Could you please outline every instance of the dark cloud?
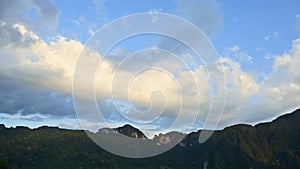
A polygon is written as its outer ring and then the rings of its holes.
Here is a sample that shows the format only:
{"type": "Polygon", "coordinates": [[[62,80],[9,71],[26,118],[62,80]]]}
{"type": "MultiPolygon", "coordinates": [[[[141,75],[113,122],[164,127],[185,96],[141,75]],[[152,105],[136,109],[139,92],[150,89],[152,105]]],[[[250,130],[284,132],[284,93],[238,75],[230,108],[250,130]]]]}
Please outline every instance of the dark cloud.
{"type": "Polygon", "coordinates": [[[38,86],[30,85],[21,83],[23,82],[16,79],[9,78],[0,76],[1,81],[0,82],[0,113],[11,114],[16,114],[21,113],[21,115],[30,115],[38,113],[44,115],[50,115],[62,117],[66,116],[71,117],[75,117],[75,113],[72,100],[70,96],[53,91],[42,88],[38,86]]]}

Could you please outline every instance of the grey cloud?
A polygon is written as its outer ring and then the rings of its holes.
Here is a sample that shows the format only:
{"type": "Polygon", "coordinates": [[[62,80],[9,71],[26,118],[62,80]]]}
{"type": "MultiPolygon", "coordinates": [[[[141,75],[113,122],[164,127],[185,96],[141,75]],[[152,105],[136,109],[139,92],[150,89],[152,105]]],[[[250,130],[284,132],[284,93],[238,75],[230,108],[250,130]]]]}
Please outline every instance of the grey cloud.
{"type": "Polygon", "coordinates": [[[300,30],[300,14],[298,15],[296,15],[296,19],[295,26],[294,24],[295,29],[300,30]]]}
{"type": "Polygon", "coordinates": [[[30,36],[23,36],[20,31],[18,27],[9,25],[6,22],[2,21],[1,20],[0,29],[0,37],[1,35],[0,43],[0,47],[3,47],[7,45],[14,45],[20,47],[27,47],[36,42],[38,40],[30,36]]]}
{"type": "MultiPolygon", "coordinates": [[[[221,26],[222,22],[222,14],[220,10],[218,5],[215,0],[178,0],[177,3],[179,15],[186,19],[193,24],[198,28],[207,36],[211,35],[221,26]]],[[[158,47],[164,49],[168,50],[176,54],[186,53],[189,49],[180,42],[176,40],[165,37],[162,37],[160,42],[158,43],[158,47]]],[[[187,30],[182,27],[181,31],[177,33],[183,35],[189,39],[195,39],[194,37],[195,35],[191,33],[191,30],[187,30]]],[[[191,43],[201,44],[201,40],[197,39],[195,42],[195,40],[191,43]]],[[[175,25],[180,26],[181,25],[175,25]]]]}
{"type": "Polygon", "coordinates": [[[33,0],[23,1],[25,0],[12,0],[8,1],[4,0],[0,0],[0,20],[12,25],[17,23],[21,23],[27,27],[35,30],[40,29],[47,29],[51,28],[51,30],[55,30],[58,21],[59,11],[52,0],[37,1],[33,0]],[[37,15],[35,16],[29,16],[31,15],[37,15]],[[32,17],[36,17],[37,18],[32,18],[32,17]]]}
{"type": "Polygon", "coordinates": [[[209,35],[213,32],[221,25],[222,21],[222,14],[220,10],[218,5],[215,0],[178,0],[178,9],[180,13],[182,13],[185,18],[186,18],[198,27],[205,33],[209,35]]]}
{"type": "Polygon", "coordinates": [[[63,117],[66,116],[71,117],[75,117],[75,113],[72,100],[70,96],[62,94],[36,86],[32,85],[27,85],[16,79],[11,79],[6,77],[0,76],[1,81],[0,84],[0,113],[11,114],[16,114],[21,113],[21,115],[30,115],[38,113],[42,115],[51,115],[59,117],[63,117]]]}

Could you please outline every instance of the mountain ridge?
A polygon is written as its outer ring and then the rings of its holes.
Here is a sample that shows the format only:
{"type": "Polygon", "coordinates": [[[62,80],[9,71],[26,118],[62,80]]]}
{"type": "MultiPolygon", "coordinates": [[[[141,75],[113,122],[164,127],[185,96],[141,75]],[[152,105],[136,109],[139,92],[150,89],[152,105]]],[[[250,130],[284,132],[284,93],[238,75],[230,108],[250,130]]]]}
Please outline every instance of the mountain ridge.
{"type": "MultiPolygon", "coordinates": [[[[230,168],[260,168],[265,169],[278,168],[300,168],[300,109],[293,112],[279,117],[271,122],[258,124],[254,126],[239,124],[216,131],[206,142],[199,144],[198,141],[199,134],[202,130],[196,132],[188,133],[184,139],[176,146],[172,149],[160,155],[145,159],[129,159],[111,154],[99,147],[88,138],[83,130],[73,130],[61,129],[57,127],[42,127],[35,129],[30,129],[27,127],[6,128],[4,125],[0,125],[0,169],[4,162],[10,168],[89,168],[147,168],[152,169],[156,168],[173,169],[202,168],[206,163],[207,169],[230,168]]],[[[128,125],[113,129],[130,137],[138,138],[142,138],[143,134],[137,129],[128,125]],[[122,131],[123,128],[127,128],[126,132],[122,131]],[[133,131],[137,134],[132,135],[133,131]]],[[[158,142],[163,141],[164,144],[168,144],[167,134],[162,134],[153,140],[158,142]],[[163,136],[165,139],[158,139],[163,136]]]]}

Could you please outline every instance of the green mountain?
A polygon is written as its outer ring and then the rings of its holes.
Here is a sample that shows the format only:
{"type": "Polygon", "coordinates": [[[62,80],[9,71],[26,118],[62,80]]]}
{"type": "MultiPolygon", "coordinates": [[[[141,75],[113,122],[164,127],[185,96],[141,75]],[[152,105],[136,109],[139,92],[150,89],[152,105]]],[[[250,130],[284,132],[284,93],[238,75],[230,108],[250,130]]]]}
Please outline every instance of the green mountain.
{"type": "MultiPolygon", "coordinates": [[[[84,131],[80,130],[72,130],[60,129],[56,127],[41,127],[37,129],[30,129],[26,127],[7,128],[3,125],[0,125],[0,169],[8,168],[13,169],[94,169],[186,169],[261,169],[300,169],[300,110],[297,110],[292,113],[282,116],[272,122],[259,124],[255,126],[245,125],[237,125],[225,128],[224,130],[216,131],[205,143],[199,144],[198,139],[200,131],[188,134],[176,147],[160,155],[149,158],[139,159],[132,159],[114,155],[102,149],[87,137],[84,131]]],[[[143,133],[137,129],[128,125],[114,129],[102,129],[97,132],[117,132],[135,138],[143,138],[158,144],[168,144],[174,137],[168,137],[175,133],[160,134],[151,140],[147,139],[143,133]]]]}

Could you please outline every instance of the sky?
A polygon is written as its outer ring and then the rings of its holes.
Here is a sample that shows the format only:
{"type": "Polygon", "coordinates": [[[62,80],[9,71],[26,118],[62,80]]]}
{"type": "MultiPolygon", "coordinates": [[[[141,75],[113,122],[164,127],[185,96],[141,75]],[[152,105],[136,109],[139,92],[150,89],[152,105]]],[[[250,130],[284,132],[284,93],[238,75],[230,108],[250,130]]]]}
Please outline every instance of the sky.
{"type": "MultiPolygon", "coordinates": [[[[155,133],[173,130],[187,131],[210,127],[210,121],[219,129],[238,123],[254,124],[271,120],[300,107],[300,37],[300,2],[296,0],[261,1],[255,0],[242,1],[234,0],[226,2],[221,0],[171,0],[165,1],[127,0],[76,0],[72,1],[60,0],[29,1],[15,0],[8,1],[0,0],[0,122],[8,126],[27,126],[32,128],[45,125],[74,129],[85,128],[96,132],[102,126],[115,127],[129,123],[141,129],[149,136],[155,133]],[[118,18],[143,12],[169,14],[185,19],[199,29],[211,44],[219,58],[209,65],[204,64],[190,49],[174,39],[156,34],[144,34],[130,37],[119,42],[105,55],[92,47],[99,41],[104,44],[119,34],[125,27],[116,28],[111,34],[106,34],[105,37],[99,36],[99,30],[118,18]],[[94,66],[98,66],[92,77],[95,83],[94,88],[85,85],[91,76],[86,76],[94,66]],[[209,116],[212,105],[221,111],[216,115],[209,116]],[[223,101],[219,93],[226,94],[225,105],[212,103],[223,101]],[[89,104],[94,101],[98,106],[97,112],[90,108],[89,104]],[[102,114],[102,121],[97,121],[99,110],[102,114]],[[74,97],[74,86],[80,88],[74,97]],[[211,77],[215,78],[215,88],[212,84],[211,77]],[[79,68],[82,74],[74,76],[79,68]],[[95,100],[89,100],[91,95],[95,96],[95,100]],[[77,105],[83,103],[83,107],[77,105]]],[[[182,29],[177,33],[192,39],[194,44],[200,44],[183,25],[177,24],[175,28],[182,29]]],[[[144,20],[137,20],[141,25],[127,30],[136,31],[143,26],[144,20]]],[[[174,24],[164,25],[162,29],[173,30],[174,24]]],[[[124,25],[130,23],[123,18],[124,25]]],[[[161,19],[158,14],[157,20],[161,19]]]]}

